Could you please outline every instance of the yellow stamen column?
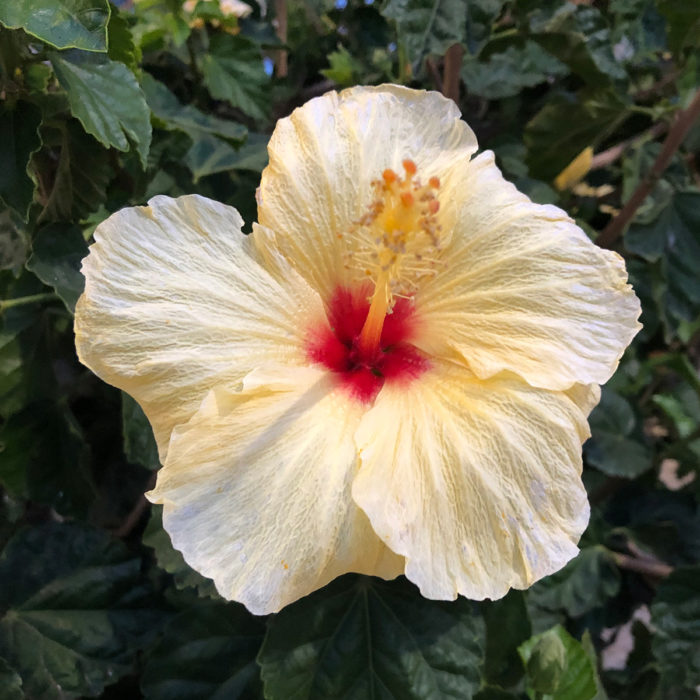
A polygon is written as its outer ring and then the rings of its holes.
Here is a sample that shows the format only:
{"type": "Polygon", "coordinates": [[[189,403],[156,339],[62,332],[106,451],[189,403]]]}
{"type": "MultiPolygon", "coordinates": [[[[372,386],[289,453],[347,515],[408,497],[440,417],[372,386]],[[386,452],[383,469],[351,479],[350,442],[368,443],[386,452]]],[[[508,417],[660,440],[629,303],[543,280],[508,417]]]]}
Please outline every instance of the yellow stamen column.
{"type": "Polygon", "coordinates": [[[379,347],[384,321],[387,313],[390,297],[388,286],[389,280],[387,275],[383,274],[379,278],[376,283],[369,310],[360,335],[359,344],[360,350],[364,353],[369,354],[376,351],[379,347]]]}

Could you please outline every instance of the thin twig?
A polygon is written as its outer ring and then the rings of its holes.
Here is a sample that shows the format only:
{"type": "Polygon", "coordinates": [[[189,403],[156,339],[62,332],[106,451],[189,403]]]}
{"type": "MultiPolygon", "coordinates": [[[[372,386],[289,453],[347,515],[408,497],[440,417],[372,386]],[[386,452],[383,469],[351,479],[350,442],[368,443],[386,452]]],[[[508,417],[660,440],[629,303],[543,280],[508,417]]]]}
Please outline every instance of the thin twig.
{"type": "Polygon", "coordinates": [[[664,142],[660,153],[650,171],[642,180],[628,201],[617,216],[611,221],[595,241],[601,247],[610,249],[632,220],[638,209],[652,190],[656,183],[670,163],[672,158],[695,121],[700,115],[700,91],[698,91],[687,109],[679,113],[664,142]]]}
{"type": "Polygon", "coordinates": [[[464,49],[460,44],[454,44],[448,48],[444,58],[442,94],[459,105],[460,91],[460,73],[464,49]]]}
{"type": "Polygon", "coordinates": [[[443,92],[443,83],[436,64],[434,59],[431,57],[426,57],[426,65],[427,69],[430,74],[436,88],[439,92],[443,92]]]}
{"type": "Polygon", "coordinates": [[[614,552],[613,556],[618,567],[624,569],[638,573],[648,575],[657,578],[667,578],[673,571],[673,567],[660,561],[649,558],[640,558],[620,553],[614,552]]]}
{"type": "Polygon", "coordinates": [[[668,124],[665,122],[659,122],[643,133],[625,140],[593,156],[590,170],[601,169],[607,167],[620,158],[626,150],[643,142],[653,140],[664,134],[668,129],[668,124]]]}
{"type": "MultiPolygon", "coordinates": [[[[117,538],[126,538],[139,523],[144,513],[151,504],[142,493],[134,506],[120,526],[112,531],[113,536],[117,538]]],[[[156,475],[154,472],[149,479],[146,490],[150,490],[154,488],[156,483],[156,475]]]]}
{"type": "MultiPolygon", "coordinates": [[[[286,0],[275,0],[276,34],[280,41],[285,45],[287,41],[288,16],[286,0]]],[[[287,76],[288,72],[288,58],[286,49],[281,49],[277,51],[276,62],[276,73],[278,77],[283,78],[287,76]]]]}
{"type": "Polygon", "coordinates": [[[10,308],[35,303],[58,300],[59,298],[56,294],[52,292],[42,293],[27,296],[8,299],[4,300],[0,300],[0,312],[10,308]]]}

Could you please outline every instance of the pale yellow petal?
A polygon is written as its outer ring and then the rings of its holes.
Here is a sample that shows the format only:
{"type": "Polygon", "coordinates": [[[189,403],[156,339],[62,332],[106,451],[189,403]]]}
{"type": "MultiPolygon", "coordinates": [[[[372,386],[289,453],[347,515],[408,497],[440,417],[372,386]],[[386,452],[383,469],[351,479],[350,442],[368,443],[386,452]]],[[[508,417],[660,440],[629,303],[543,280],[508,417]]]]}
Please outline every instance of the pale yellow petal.
{"type": "Polygon", "coordinates": [[[157,485],[148,498],[164,505],[164,525],[174,544],[193,568],[213,579],[221,596],[241,602],[254,614],[269,614],[328,583],[337,576],[352,570],[391,579],[403,571],[403,560],[387,549],[376,536],[363,512],[351,501],[351,483],[357,471],[357,454],[352,438],[362,416],[362,408],[339,394],[329,374],[312,368],[293,369],[285,367],[275,374],[254,373],[245,380],[240,393],[212,391],[189,423],[174,430],[165,466],[159,473],[157,485]]]}
{"type": "MultiPolygon", "coordinates": [[[[438,175],[447,184],[456,165],[469,159],[477,147],[473,132],[462,119],[455,104],[438,93],[413,90],[395,85],[357,87],[338,93],[332,92],[308,102],[278,123],[268,145],[270,163],[263,173],[258,195],[258,219],[261,226],[254,234],[268,245],[278,248],[324,297],[346,278],[344,244],[341,238],[366,211],[373,198],[371,184],[387,168],[400,170],[403,159],[413,159],[423,179],[438,175]]],[[[445,185],[444,196],[451,197],[449,185],[445,185]]]]}
{"type": "Polygon", "coordinates": [[[504,370],[515,372],[535,387],[563,390],[575,383],[604,383],[612,375],[625,348],[639,329],[640,304],[628,283],[623,259],[617,253],[597,248],[560,208],[534,204],[501,176],[491,152],[485,152],[463,169],[463,195],[452,240],[444,251],[438,274],[421,286],[415,301],[426,330],[418,344],[426,351],[439,357],[449,356],[466,363],[482,379],[504,370]]]}
{"type": "Polygon", "coordinates": [[[578,552],[576,544],[587,523],[590,512],[581,478],[581,444],[590,435],[584,414],[566,393],[537,390],[510,373],[482,381],[458,365],[438,362],[428,374],[406,387],[385,387],[355,434],[362,462],[352,495],[369,517],[377,534],[397,553],[406,558],[406,575],[428,598],[453,599],[459,594],[474,599],[502,597],[510,587],[523,588],[560,568],[578,552]]]}
{"type": "Polygon", "coordinates": [[[601,387],[596,384],[575,384],[564,392],[580,409],[584,416],[588,417],[593,409],[597,406],[600,401],[601,395],[601,387]]]}
{"type": "Polygon", "coordinates": [[[304,363],[303,326],[298,319],[323,313],[320,299],[292,269],[275,270],[273,258],[263,267],[250,239],[241,233],[242,221],[237,211],[229,207],[195,195],[174,199],[156,196],[147,206],[118,211],[96,229],[95,242],[82,266],[86,279],[85,291],[77,305],[75,322],[76,344],[80,360],[107,382],[127,391],[141,404],[151,422],[163,460],[173,427],[190,419],[209,390],[215,386],[232,388],[251,370],[268,360],[283,360],[293,365],[304,363]]]}

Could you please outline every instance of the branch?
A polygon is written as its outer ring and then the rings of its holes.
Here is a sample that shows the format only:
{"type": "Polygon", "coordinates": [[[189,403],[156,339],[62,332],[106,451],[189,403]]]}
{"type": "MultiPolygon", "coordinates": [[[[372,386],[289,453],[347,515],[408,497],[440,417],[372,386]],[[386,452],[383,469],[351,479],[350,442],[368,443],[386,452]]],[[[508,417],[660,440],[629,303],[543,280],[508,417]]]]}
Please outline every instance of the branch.
{"type": "Polygon", "coordinates": [[[673,567],[655,559],[647,558],[640,558],[616,552],[612,554],[618,567],[624,569],[638,573],[655,577],[656,578],[667,578],[673,571],[673,567]]]}
{"type": "Polygon", "coordinates": [[[668,124],[665,122],[659,122],[643,133],[625,140],[593,156],[590,170],[602,169],[610,165],[621,157],[627,149],[648,140],[653,140],[664,134],[668,129],[668,124]]]}
{"type": "Polygon", "coordinates": [[[617,216],[608,224],[595,242],[601,247],[610,249],[629,224],[639,208],[651,191],[656,183],[670,163],[672,158],[695,121],[700,115],[700,91],[698,91],[687,109],[679,113],[665,140],[660,153],[650,171],[642,180],[628,201],[617,216]]]}
{"type": "Polygon", "coordinates": [[[442,93],[443,89],[443,83],[434,59],[431,56],[426,59],[426,65],[428,72],[429,72],[437,90],[442,93]]]}
{"type": "MultiPolygon", "coordinates": [[[[142,493],[134,506],[120,526],[112,531],[113,536],[120,539],[128,536],[139,523],[144,513],[151,504],[142,493]]],[[[151,476],[144,490],[150,490],[154,488],[156,483],[156,475],[154,472],[151,476]]]]}
{"type": "Polygon", "coordinates": [[[28,304],[38,303],[45,301],[53,301],[59,299],[58,295],[52,292],[42,293],[22,297],[12,298],[4,300],[0,300],[0,312],[3,312],[8,309],[28,304]]]}
{"type": "MultiPolygon", "coordinates": [[[[275,0],[276,32],[277,36],[284,45],[287,41],[288,16],[287,9],[287,4],[286,0],[275,0]]],[[[278,77],[283,78],[287,76],[288,72],[288,58],[286,49],[281,49],[277,51],[276,62],[276,73],[278,77]]]]}
{"type": "Polygon", "coordinates": [[[444,58],[442,93],[446,97],[453,100],[457,104],[459,104],[460,90],[460,73],[464,48],[459,44],[454,44],[448,48],[444,58]]]}

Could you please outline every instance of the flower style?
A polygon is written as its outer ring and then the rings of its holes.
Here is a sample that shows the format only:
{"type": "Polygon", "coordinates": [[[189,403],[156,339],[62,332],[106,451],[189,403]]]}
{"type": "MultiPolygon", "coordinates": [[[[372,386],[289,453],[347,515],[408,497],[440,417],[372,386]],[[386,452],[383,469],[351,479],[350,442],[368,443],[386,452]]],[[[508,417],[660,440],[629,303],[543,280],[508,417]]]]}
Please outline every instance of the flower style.
{"type": "Polygon", "coordinates": [[[590,512],[581,479],[581,444],[589,435],[586,418],[637,329],[640,309],[619,255],[597,248],[560,208],[535,204],[503,179],[490,151],[473,157],[478,143],[454,104],[438,94],[389,85],[330,93],[314,99],[278,123],[269,143],[270,160],[258,192],[259,222],[248,237],[241,233],[242,219],[234,209],[199,196],[155,197],[148,206],[121,210],[99,226],[83,268],[87,285],[76,311],[76,340],[80,359],[106,381],[134,396],[152,424],[163,465],[149,499],[164,506],[164,526],[190,565],[213,580],[222,596],[241,601],[255,614],[271,613],[349,571],[391,578],[403,573],[430,599],[497,598],[559,569],[574,556],[590,512]]]}

